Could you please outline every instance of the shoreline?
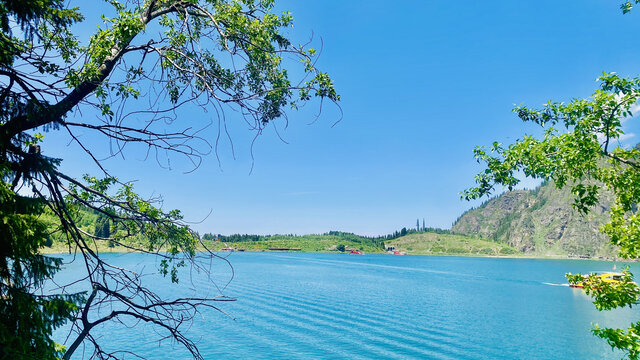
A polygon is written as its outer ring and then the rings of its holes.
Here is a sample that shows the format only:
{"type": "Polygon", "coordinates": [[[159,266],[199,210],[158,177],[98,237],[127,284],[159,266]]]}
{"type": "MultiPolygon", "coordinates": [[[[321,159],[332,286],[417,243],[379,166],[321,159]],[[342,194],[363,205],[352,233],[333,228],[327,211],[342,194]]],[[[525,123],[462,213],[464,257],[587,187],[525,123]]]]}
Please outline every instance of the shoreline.
{"type": "MultiPolygon", "coordinates": [[[[451,253],[413,254],[408,253],[401,256],[435,256],[458,257],[483,258],[523,259],[554,260],[578,260],[616,262],[625,263],[635,263],[640,262],[640,259],[602,258],[574,257],[559,255],[515,254],[501,255],[477,254],[451,253]]],[[[351,255],[347,252],[327,251],[285,251],[263,250],[247,250],[241,251],[220,251],[210,250],[218,255],[222,254],[245,253],[270,253],[274,254],[293,253],[309,253],[336,254],[351,255]]],[[[115,247],[110,247],[94,249],[97,253],[119,253],[123,254],[130,253],[145,253],[142,251],[136,251],[125,247],[117,246],[115,247]]],[[[39,253],[43,255],[74,254],[78,251],[69,252],[68,248],[63,249],[57,248],[45,248],[39,249],[39,253]]],[[[386,252],[382,252],[365,253],[365,255],[383,255],[398,256],[386,252]]],[[[200,249],[196,252],[205,252],[205,249],[200,249]]]]}

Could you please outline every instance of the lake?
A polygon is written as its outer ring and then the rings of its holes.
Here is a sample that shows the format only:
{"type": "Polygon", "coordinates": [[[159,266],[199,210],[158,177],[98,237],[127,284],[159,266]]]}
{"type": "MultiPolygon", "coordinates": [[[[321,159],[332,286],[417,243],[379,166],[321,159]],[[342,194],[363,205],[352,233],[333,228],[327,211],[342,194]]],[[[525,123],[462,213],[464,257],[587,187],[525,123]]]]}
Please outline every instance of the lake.
{"type": "MultiPolygon", "coordinates": [[[[232,253],[229,258],[236,276],[223,292],[238,301],[218,304],[231,317],[208,309],[187,333],[196,340],[205,359],[573,359],[618,359],[622,356],[590,333],[591,322],[610,327],[627,327],[631,321],[640,321],[640,314],[633,308],[598,313],[583,290],[566,287],[565,272],[609,271],[614,263],[597,261],[333,254],[275,253],[232,253]]],[[[149,327],[141,326],[130,329],[117,323],[99,329],[107,347],[137,351],[152,359],[177,359],[188,358],[184,350],[168,341],[159,344],[155,332],[149,327]]],[[[224,287],[232,271],[221,260],[214,263],[215,285],[196,274],[184,276],[178,290],[164,281],[154,280],[160,294],[214,294],[217,286],[224,287]]],[[[144,254],[103,254],[114,263],[149,272],[155,272],[156,259],[144,254]]],[[[59,274],[60,279],[73,276],[80,265],[76,261],[59,274]]],[[[65,340],[63,329],[56,333],[59,342],[65,340]]],[[[640,275],[640,266],[632,263],[631,270],[640,275]]],[[[83,358],[79,351],[73,359],[83,358]]]]}

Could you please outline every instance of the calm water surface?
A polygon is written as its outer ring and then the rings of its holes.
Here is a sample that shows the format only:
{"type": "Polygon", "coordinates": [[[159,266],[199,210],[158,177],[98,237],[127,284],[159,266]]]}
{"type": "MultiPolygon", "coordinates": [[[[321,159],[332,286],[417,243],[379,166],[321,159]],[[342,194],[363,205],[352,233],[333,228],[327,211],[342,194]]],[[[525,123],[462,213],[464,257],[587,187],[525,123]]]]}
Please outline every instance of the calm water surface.
{"type": "MultiPolygon", "coordinates": [[[[614,263],[593,261],[370,255],[314,254],[235,253],[228,257],[234,267],[235,279],[222,291],[225,295],[238,298],[236,302],[219,304],[230,317],[212,310],[204,311],[203,317],[189,329],[188,335],[196,341],[206,359],[573,359],[618,359],[622,356],[590,333],[591,322],[610,327],[627,327],[630,321],[640,321],[640,313],[633,308],[599,313],[581,290],[563,286],[565,272],[608,271],[614,263]]],[[[188,359],[184,350],[167,340],[159,344],[153,328],[142,326],[131,329],[118,324],[110,324],[98,330],[108,347],[126,349],[146,354],[150,359],[188,359]]],[[[149,277],[160,294],[217,295],[216,285],[223,288],[232,272],[221,260],[215,266],[215,285],[198,274],[184,274],[179,289],[153,276],[149,277]]],[[[112,262],[152,273],[157,265],[152,257],[140,254],[105,254],[112,262]]],[[[70,264],[60,277],[72,277],[78,264],[70,264]]],[[[632,264],[632,271],[640,275],[640,266],[632,264]]],[[[60,342],[64,339],[64,329],[57,333],[60,342]]]]}

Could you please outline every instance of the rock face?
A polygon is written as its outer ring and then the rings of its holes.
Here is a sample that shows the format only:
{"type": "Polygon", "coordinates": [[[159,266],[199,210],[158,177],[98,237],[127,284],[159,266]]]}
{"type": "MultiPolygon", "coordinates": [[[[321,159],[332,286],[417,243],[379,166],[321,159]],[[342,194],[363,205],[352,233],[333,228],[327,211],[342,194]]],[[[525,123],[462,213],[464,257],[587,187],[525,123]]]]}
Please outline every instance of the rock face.
{"type": "Polygon", "coordinates": [[[507,192],[486,202],[478,208],[470,210],[463,214],[451,229],[453,233],[491,238],[496,241],[506,243],[525,253],[544,255],[558,255],[588,257],[614,257],[617,251],[609,242],[607,237],[599,231],[600,226],[609,220],[608,212],[614,196],[609,193],[602,194],[600,204],[591,210],[590,214],[582,215],[571,206],[573,198],[568,187],[557,189],[553,183],[546,183],[534,190],[520,190],[507,192]]]}

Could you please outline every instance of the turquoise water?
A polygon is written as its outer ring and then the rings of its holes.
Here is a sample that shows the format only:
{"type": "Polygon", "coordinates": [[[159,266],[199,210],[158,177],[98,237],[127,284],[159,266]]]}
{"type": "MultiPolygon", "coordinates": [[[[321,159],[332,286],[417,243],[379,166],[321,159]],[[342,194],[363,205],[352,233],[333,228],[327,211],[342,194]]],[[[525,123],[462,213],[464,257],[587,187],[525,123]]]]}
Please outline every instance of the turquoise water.
{"type": "MultiPolygon", "coordinates": [[[[203,311],[203,318],[195,322],[187,334],[196,340],[205,359],[550,359],[619,359],[622,354],[613,352],[605,342],[594,337],[589,331],[592,322],[605,326],[626,328],[630,321],[640,321],[640,313],[633,308],[599,313],[581,290],[565,287],[564,272],[609,271],[614,263],[590,261],[369,255],[314,254],[235,253],[229,256],[236,276],[222,293],[237,298],[235,302],[218,304],[230,317],[213,310],[203,311]]],[[[188,359],[184,350],[168,341],[159,343],[153,329],[143,325],[132,328],[112,323],[100,329],[99,334],[108,348],[121,348],[145,354],[149,359],[188,359]]],[[[153,276],[149,277],[161,294],[212,295],[225,285],[231,273],[222,261],[214,263],[215,285],[197,273],[186,273],[178,290],[153,276]]],[[[114,263],[134,267],[140,271],[154,272],[155,260],[150,256],[138,254],[106,254],[114,263]]],[[[60,277],[72,277],[78,264],[70,264],[60,277]]],[[[633,264],[631,269],[640,275],[640,266],[633,264]]],[[[62,342],[65,333],[62,329],[56,335],[62,342]]]]}

